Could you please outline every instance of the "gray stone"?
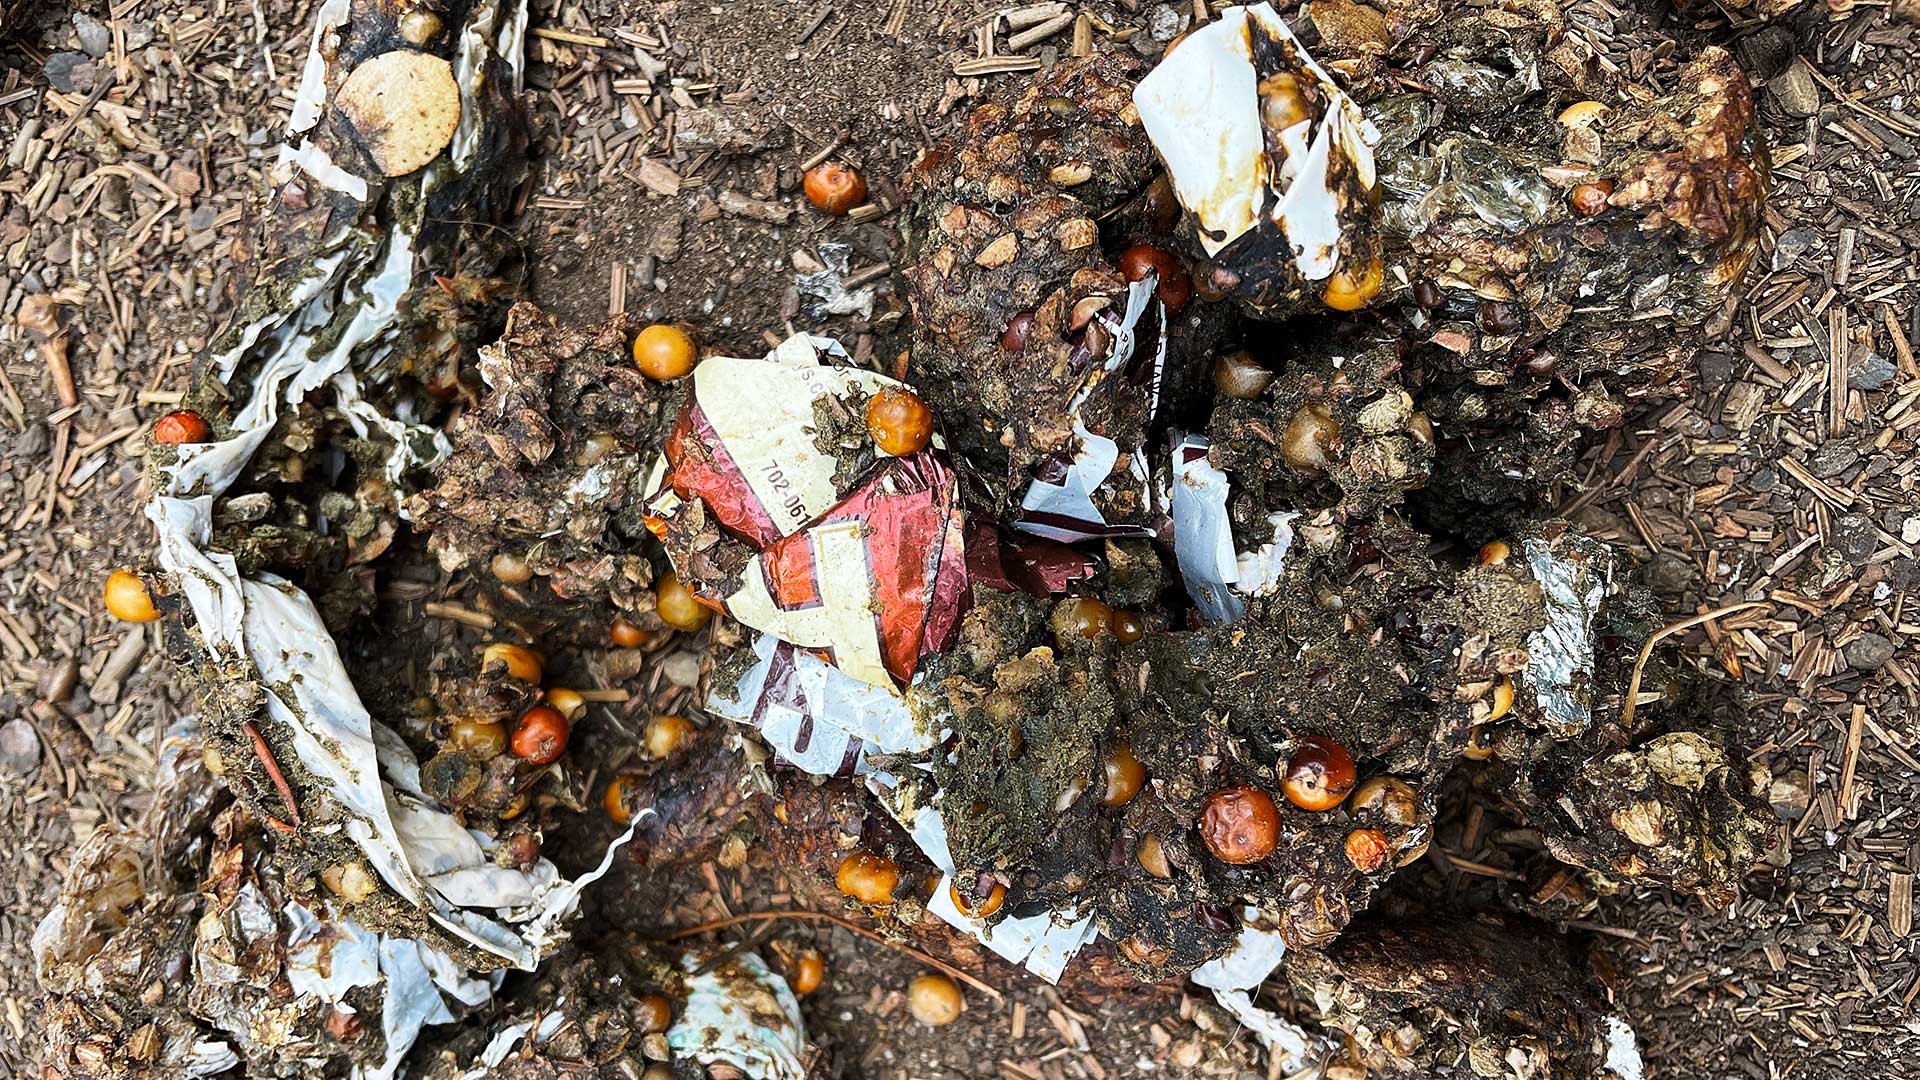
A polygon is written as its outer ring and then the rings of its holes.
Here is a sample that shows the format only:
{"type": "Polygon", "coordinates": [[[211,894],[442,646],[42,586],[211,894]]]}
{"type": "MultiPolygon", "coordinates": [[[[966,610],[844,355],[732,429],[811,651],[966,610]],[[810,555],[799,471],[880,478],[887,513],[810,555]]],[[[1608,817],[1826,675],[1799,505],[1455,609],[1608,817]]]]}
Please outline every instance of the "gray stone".
{"type": "Polygon", "coordinates": [[[93,86],[93,69],[86,54],[80,52],[64,51],[49,55],[43,65],[43,70],[50,85],[56,90],[62,93],[84,92],[93,86]]]}
{"type": "Polygon", "coordinates": [[[102,58],[110,51],[112,43],[111,32],[108,27],[92,16],[82,12],[75,12],[72,16],[72,21],[81,49],[93,58],[102,58]]]}
{"type": "Polygon", "coordinates": [[[1811,227],[1796,227],[1780,234],[1776,241],[1775,249],[1771,262],[1771,269],[1776,270],[1786,269],[1821,240],[1821,234],[1811,227]]]}
{"type": "Polygon", "coordinates": [[[1857,447],[1847,443],[1830,441],[1821,445],[1809,456],[1808,467],[1813,474],[1822,479],[1830,479],[1847,471],[1859,460],[1860,452],[1857,447]]]}
{"type": "Polygon", "coordinates": [[[1876,632],[1867,632],[1843,646],[1842,653],[1849,666],[1858,671],[1869,671],[1879,669],[1892,659],[1896,651],[1895,643],[1889,638],[1876,632]]]}
{"type": "Polygon", "coordinates": [[[1644,573],[1647,584],[1660,596],[1672,599],[1682,597],[1694,583],[1698,575],[1695,566],[1686,559],[1664,552],[1655,555],[1647,565],[1644,573]]]}
{"type": "Polygon", "coordinates": [[[675,143],[678,148],[731,154],[752,153],[776,148],[786,143],[786,129],[768,109],[755,106],[718,104],[683,110],[676,112],[675,143]]]}
{"type": "Polygon", "coordinates": [[[31,423],[20,433],[13,438],[10,449],[11,455],[15,460],[23,462],[36,462],[48,453],[50,440],[48,429],[43,422],[36,421],[31,423]]]}
{"type": "Polygon", "coordinates": [[[678,687],[689,688],[698,685],[700,674],[700,659],[696,654],[685,652],[676,652],[665,659],[661,664],[666,679],[678,687]]]}
{"type": "Polygon", "coordinates": [[[1797,58],[1788,68],[1766,84],[1768,95],[1781,110],[1791,117],[1806,117],[1814,115],[1820,107],[1820,91],[1811,69],[1803,59],[1797,58]]]}
{"type": "Polygon", "coordinates": [[[25,719],[17,717],[0,726],[0,774],[15,776],[25,776],[38,766],[41,756],[41,745],[37,732],[25,719]]]}
{"type": "Polygon", "coordinates": [[[1898,373],[1898,368],[1890,359],[1872,349],[1863,349],[1854,356],[1848,370],[1847,384],[1850,389],[1865,391],[1877,391],[1883,389],[1898,373]]]}
{"type": "Polygon", "coordinates": [[[1857,565],[1862,564],[1879,548],[1879,541],[1872,520],[1864,514],[1844,514],[1834,519],[1832,528],[1826,539],[1827,543],[1849,562],[1857,565]]]}

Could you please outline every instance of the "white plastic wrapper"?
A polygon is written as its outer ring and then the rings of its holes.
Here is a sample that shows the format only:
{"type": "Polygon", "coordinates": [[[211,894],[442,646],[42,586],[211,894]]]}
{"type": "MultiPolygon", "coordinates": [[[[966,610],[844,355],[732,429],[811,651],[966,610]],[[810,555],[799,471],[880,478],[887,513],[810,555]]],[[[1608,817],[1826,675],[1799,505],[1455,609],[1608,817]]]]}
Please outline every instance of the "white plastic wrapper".
{"type": "Polygon", "coordinates": [[[1637,1036],[1633,1029],[1623,1017],[1615,1016],[1607,1018],[1607,1052],[1603,1068],[1619,1080],[1643,1080],[1644,1066],[1637,1044],[1637,1036]]]}
{"type": "Polygon", "coordinates": [[[1611,557],[1603,543],[1578,537],[1563,546],[1559,556],[1548,542],[1527,538],[1522,545],[1529,566],[1542,589],[1547,623],[1529,637],[1525,678],[1551,731],[1562,736],[1583,732],[1591,721],[1590,695],[1594,670],[1594,623],[1606,595],[1612,590],[1611,557]]]}
{"type": "Polygon", "coordinates": [[[1150,309],[1159,311],[1157,339],[1145,392],[1149,395],[1149,419],[1157,409],[1167,347],[1165,314],[1156,298],[1157,276],[1152,273],[1129,285],[1126,306],[1117,319],[1106,310],[1094,317],[1114,337],[1106,359],[1090,373],[1069,404],[1069,415],[1075,416],[1073,447],[1040,464],[1025,494],[1013,528],[1054,540],[1069,543],[1096,538],[1152,535],[1152,529],[1140,524],[1110,524],[1091,498],[1102,486],[1127,485],[1141,492],[1140,505],[1151,505],[1151,469],[1143,447],[1130,456],[1124,469],[1116,470],[1121,458],[1120,446],[1112,439],[1088,430],[1079,420],[1078,411],[1097,390],[1136,359],[1138,323],[1150,309]]]}
{"type": "MultiPolygon", "coordinates": [[[[280,412],[325,386],[361,435],[381,430],[395,443],[385,471],[395,481],[414,465],[432,465],[449,447],[443,434],[382,413],[360,396],[354,361],[378,353],[414,277],[420,216],[401,214],[380,234],[344,222],[277,312],[240,329],[235,347],[210,359],[213,371],[244,404],[232,419],[233,434],[219,442],[181,446],[145,512],[158,531],[157,558],[185,596],[211,663],[250,662],[266,692],[267,722],[286,729],[301,763],[347,811],[346,829],[386,885],[418,907],[444,931],[525,970],[565,938],[559,924],[574,910],[581,887],[604,873],[608,863],[577,881],[565,881],[545,859],[523,872],[494,864],[491,838],[471,831],[419,794],[417,761],[370,717],[313,603],[299,589],[274,576],[242,577],[232,557],[208,550],[215,499],[234,483],[270,432],[280,412]],[[249,359],[255,364],[248,386],[231,382],[249,359]]],[[[440,994],[475,1005],[489,984],[468,979],[444,956],[421,942],[380,937],[352,928],[347,937],[361,944],[389,985],[385,1025],[395,1065],[422,1025],[453,1019],[440,994]]],[[[350,13],[345,0],[328,0],[317,15],[313,44],[295,103],[284,160],[336,190],[364,199],[367,187],[299,147],[327,106],[322,42],[350,13]]],[[[477,100],[488,52],[503,56],[517,72],[524,7],[488,3],[461,29],[462,124],[482,122],[477,100]]],[[[309,988],[335,999],[343,980],[364,978],[373,970],[349,946],[336,956],[334,973],[309,988]]],[[[420,202],[448,178],[437,164],[399,182],[420,184],[420,202]]],[[[287,912],[296,930],[308,929],[314,914],[287,912]]]]}
{"type": "Polygon", "coordinates": [[[798,1002],[785,980],[774,973],[754,953],[736,953],[713,965],[700,954],[690,953],[682,958],[682,969],[688,972],[687,996],[679,1016],[665,1036],[676,1057],[686,1057],[703,1064],[725,1063],[737,1067],[753,1080],[806,1080],[806,1036],[798,1002]]]}
{"type": "Polygon", "coordinates": [[[773,636],[757,635],[753,645],[759,661],[740,678],[731,695],[710,694],[706,706],[714,714],[754,727],[783,760],[814,775],[851,776],[862,770],[866,752],[900,753],[925,751],[935,743],[935,736],[915,720],[905,701],[885,688],[863,682],[773,636]]]}
{"type": "Polygon", "coordinates": [[[1306,1068],[1320,1058],[1323,1047],[1318,1039],[1273,1011],[1260,1007],[1253,999],[1260,986],[1280,966],[1286,949],[1280,933],[1255,925],[1260,913],[1254,906],[1244,910],[1245,922],[1236,945],[1226,954],[1192,971],[1191,981],[1212,991],[1218,1004],[1259,1035],[1284,1072],[1292,1073],[1306,1068]]]}
{"type": "Polygon", "coordinates": [[[950,925],[969,934],[1007,961],[1019,965],[1049,983],[1056,983],[1075,953],[1099,935],[1092,917],[1076,919],[1045,914],[1002,919],[990,925],[961,913],[952,903],[950,892],[954,867],[943,819],[934,805],[912,805],[920,787],[901,783],[893,776],[877,773],[869,776],[868,786],[942,874],[927,908],[950,925]]]}
{"type": "Polygon", "coordinates": [[[1244,596],[1269,596],[1279,587],[1294,537],[1292,525],[1298,512],[1276,512],[1268,515],[1273,537],[1252,551],[1237,551],[1227,510],[1230,482],[1226,473],[1208,462],[1209,439],[1190,434],[1176,444],[1172,460],[1172,488],[1167,500],[1172,508],[1175,556],[1190,598],[1209,620],[1220,625],[1236,622],[1245,614],[1244,596]]]}
{"type": "Polygon", "coordinates": [[[1377,182],[1372,150],[1380,135],[1358,107],[1304,49],[1269,3],[1222,10],[1220,17],[1189,34],[1136,87],[1133,98],[1146,131],[1168,169],[1177,198],[1198,217],[1201,245],[1211,257],[1257,226],[1273,228],[1291,246],[1294,269],[1308,282],[1329,278],[1339,266],[1343,207],[1355,202],[1351,185],[1370,190],[1377,182]],[[1268,130],[1263,123],[1260,85],[1275,73],[1308,78],[1325,108],[1281,130],[1268,130]]]}

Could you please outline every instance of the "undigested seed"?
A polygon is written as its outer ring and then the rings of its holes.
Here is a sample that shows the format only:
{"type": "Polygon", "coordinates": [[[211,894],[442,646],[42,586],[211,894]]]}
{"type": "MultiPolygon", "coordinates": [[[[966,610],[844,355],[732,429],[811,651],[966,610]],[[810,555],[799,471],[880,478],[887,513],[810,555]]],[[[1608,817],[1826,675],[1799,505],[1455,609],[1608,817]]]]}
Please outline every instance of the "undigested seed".
{"type": "Polygon", "coordinates": [[[108,613],[124,621],[145,623],[157,620],[161,614],[153,602],[145,583],[136,575],[126,569],[117,569],[110,574],[105,583],[103,601],[108,613]]]}
{"type": "Polygon", "coordinates": [[[827,214],[838,216],[846,214],[864,202],[867,196],[867,184],[859,170],[843,162],[830,161],[822,163],[807,171],[803,178],[803,190],[810,203],[827,214]]]}
{"type": "Polygon", "coordinates": [[[669,573],[660,579],[655,588],[656,612],[667,625],[683,632],[695,632],[705,627],[713,614],[712,609],[701,603],[676,575],[669,573]]]}
{"type": "Polygon", "coordinates": [[[1284,777],[1283,790],[1289,800],[1297,806],[1310,811],[1326,811],[1340,804],[1353,789],[1355,782],[1355,767],[1351,756],[1346,749],[1333,741],[1319,736],[1304,738],[1290,759],[1284,777]]]}
{"type": "Polygon", "coordinates": [[[524,712],[509,742],[514,755],[535,765],[545,765],[557,760],[565,750],[569,734],[568,723],[559,711],[549,706],[538,705],[524,712]]]}
{"type": "Polygon", "coordinates": [[[1243,865],[1257,862],[1271,854],[1279,840],[1280,815],[1271,798],[1265,792],[1249,787],[1232,787],[1214,792],[1206,801],[1199,824],[1202,838],[1215,857],[1228,864],[1243,865]]]}
{"type": "Polygon", "coordinates": [[[900,869],[894,861],[884,856],[863,850],[856,850],[844,857],[836,871],[836,885],[843,894],[870,906],[887,906],[893,903],[893,893],[900,881],[900,869]]]}
{"type": "Polygon", "coordinates": [[[870,437],[883,453],[897,457],[905,456],[923,449],[929,444],[933,429],[932,412],[918,395],[902,388],[886,388],[869,398],[865,410],[865,421],[870,437]]]}

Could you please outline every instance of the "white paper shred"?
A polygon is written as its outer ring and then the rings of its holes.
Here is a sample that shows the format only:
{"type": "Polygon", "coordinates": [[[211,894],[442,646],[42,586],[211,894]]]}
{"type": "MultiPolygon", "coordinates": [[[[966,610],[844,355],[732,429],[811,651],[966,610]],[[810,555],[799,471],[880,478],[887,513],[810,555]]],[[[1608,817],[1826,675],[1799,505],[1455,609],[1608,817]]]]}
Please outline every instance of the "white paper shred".
{"type": "MultiPolygon", "coordinates": [[[[358,353],[378,351],[415,276],[415,220],[397,220],[382,234],[358,233],[350,220],[341,225],[287,297],[285,309],[242,328],[237,345],[210,360],[216,376],[229,382],[250,357],[256,364],[230,437],[218,442],[180,447],[146,513],[158,530],[157,557],[184,593],[212,663],[251,662],[266,690],[267,719],[288,731],[297,757],[349,814],[345,828],[384,882],[454,936],[528,971],[565,939],[560,924],[575,910],[582,887],[604,874],[633,829],[613,842],[595,871],[569,882],[545,859],[522,872],[495,863],[493,838],[467,829],[420,794],[417,762],[401,741],[368,714],[312,601],[292,584],[268,574],[244,579],[230,556],[208,551],[215,499],[238,479],[281,412],[324,386],[359,434],[384,433],[396,446],[385,467],[389,480],[434,463],[449,449],[444,433],[415,426],[410,415],[383,413],[362,397],[353,364],[358,353]]],[[[387,1059],[367,1077],[392,1077],[423,1026],[455,1020],[453,1005],[477,1006],[490,998],[500,976],[476,977],[426,942],[387,936],[291,903],[287,908],[289,980],[295,992],[337,1002],[352,987],[381,984],[387,1059]]],[[[296,142],[322,115],[326,90],[320,48],[330,29],[349,16],[345,0],[329,0],[320,12],[282,157],[337,190],[364,200],[367,186],[296,142]]],[[[464,27],[459,58],[464,101],[461,163],[469,159],[480,113],[475,103],[488,49],[505,57],[518,79],[524,3],[489,3],[464,27]]],[[[423,173],[425,190],[444,181],[444,166],[423,173]]],[[[277,913],[262,910],[260,917],[278,929],[277,913]]]]}
{"type": "Polygon", "coordinates": [[[1644,1069],[1643,1061],[1638,1050],[1636,1033],[1623,1017],[1615,1016],[1607,1018],[1607,1052],[1604,1067],[1620,1080],[1642,1080],[1644,1069]]]}
{"type": "Polygon", "coordinates": [[[755,1080],[807,1080],[804,1058],[807,1044],[798,1001],[784,979],[773,973],[754,953],[737,953],[713,965],[698,953],[689,953],[681,959],[688,992],[681,1013],[665,1036],[674,1053],[704,1064],[724,1063],[733,1066],[755,1080]]]}
{"type": "Polygon", "coordinates": [[[1017,918],[1008,917],[989,924],[961,913],[951,900],[953,864],[943,819],[935,806],[922,805],[905,814],[897,797],[903,789],[889,788],[886,777],[873,776],[868,784],[941,874],[927,908],[948,924],[968,933],[1008,962],[1017,964],[1051,984],[1056,982],[1073,956],[1099,934],[1093,919],[1046,913],[1017,918]]]}
{"type": "Polygon", "coordinates": [[[1311,57],[1269,3],[1224,9],[1217,19],[1192,32],[1138,84],[1132,97],[1147,133],[1168,169],[1178,199],[1199,218],[1201,246],[1211,257],[1256,226],[1264,215],[1293,248],[1296,269],[1308,281],[1324,280],[1337,269],[1342,225],[1334,186],[1347,170],[1367,189],[1377,181],[1371,147],[1380,136],[1358,107],[1311,57]],[[1268,133],[1263,130],[1252,39],[1254,24],[1271,37],[1292,45],[1325,108],[1323,115],[1274,134],[1285,151],[1277,165],[1266,149],[1268,133]]]}
{"type": "Polygon", "coordinates": [[[1611,559],[1603,544],[1582,537],[1563,541],[1559,555],[1546,540],[1524,539],[1522,546],[1529,565],[1542,589],[1547,623],[1529,637],[1525,685],[1531,687],[1540,710],[1554,729],[1564,732],[1583,731],[1591,721],[1590,695],[1594,668],[1594,624],[1605,596],[1611,587],[1611,559]]]}
{"type": "Polygon", "coordinates": [[[1247,907],[1243,913],[1245,921],[1235,946],[1226,954],[1194,970],[1190,977],[1195,984],[1211,989],[1218,1003],[1261,1037],[1287,1074],[1306,1068],[1320,1057],[1321,1046],[1316,1038],[1277,1013],[1259,1006],[1253,999],[1258,987],[1279,967],[1286,949],[1280,934],[1259,925],[1259,908],[1247,907]]]}
{"type": "Polygon", "coordinates": [[[866,752],[896,753],[925,751],[935,743],[935,735],[916,722],[905,701],[888,689],[864,682],[769,634],[759,634],[752,644],[759,661],[741,677],[731,693],[712,692],[705,707],[712,713],[755,728],[782,759],[812,775],[849,776],[861,771],[866,752]]]}
{"type": "Polygon", "coordinates": [[[1156,413],[1167,346],[1165,313],[1156,297],[1157,276],[1151,271],[1143,279],[1129,284],[1125,308],[1117,318],[1106,310],[1094,316],[1112,336],[1112,346],[1101,364],[1092,369],[1069,403],[1068,413],[1074,420],[1074,446],[1050,471],[1031,480],[1013,527],[1032,534],[1067,543],[1106,537],[1151,535],[1151,530],[1141,525],[1110,525],[1091,497],[1104,486],[1125,484],[1139,491],[1139,505],[1151,505],[1151,468],[1143,447],[1129,457],[1126,470],[1115,472],[1122,454],[1116,442],[1083,426],[1077,412],[1103,383],[1134,361],[1139,322],[1149,310],[1160,310],[1158,336],[1147,386],[1149,419],[1156,413]]]}
{"type": "Polygon", "coordinates": [[[1294,538],[1293,522],[1299,515],[1293,511],[1274,512],[1267,517],[1272,537],[1253,550],[1237,552],[1227,508],[1230,484],[1228,475],[1208,461],[1209,439],[1188,434],[1175,445],[1172,461],[1172,486],[1168,498],[1174,530],[1174,553],[1190,598],[1209,620],[1220,625],[1236,622],[1245,614],[1244,597],[1267,597],[1279,588],[1294,538]]]}
{"type": "Polygon", "coordinates": [[[1190,598],[1210,622],[1224,624],[1235,622],[1245,614],[1245,605],[1230,588],[1238,578],[1238,565],[1227,508],[1229,485],[1227,474],[1207,461],[1208,438],[1190,434],[1176,445],[1172,461],[1172,489],[1170,499],[1176,559],[1190,598]]]}

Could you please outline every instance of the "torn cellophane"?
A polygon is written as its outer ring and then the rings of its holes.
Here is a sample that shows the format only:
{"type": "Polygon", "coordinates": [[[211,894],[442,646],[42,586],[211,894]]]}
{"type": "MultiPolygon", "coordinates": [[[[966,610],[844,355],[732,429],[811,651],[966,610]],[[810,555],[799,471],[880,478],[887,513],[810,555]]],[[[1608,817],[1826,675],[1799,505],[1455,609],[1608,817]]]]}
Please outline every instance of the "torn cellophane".
{"type": "Polygon", "coordinates": [[[1321,285],[1338,271],[1362,276],[1379,259],[1377,211],[1370,195],[1377,181],[1372,149],[1380,136],[1359,107],[1305,51],[1271,4],[1261,3],[1222,11],[1219,18],[1187,35],[1137,87],[1133,96],[1142,121],[1169,174],[1177,197],[1193,218],[1201,247],[1227,275],[1233,291],[1260,310],[1280,310],[1321,292],[1321,285]]]}

